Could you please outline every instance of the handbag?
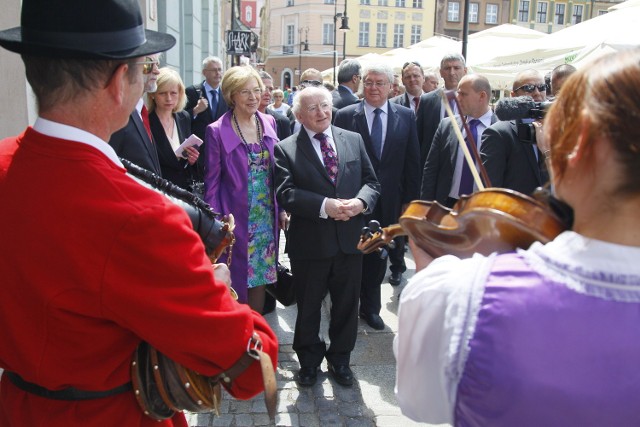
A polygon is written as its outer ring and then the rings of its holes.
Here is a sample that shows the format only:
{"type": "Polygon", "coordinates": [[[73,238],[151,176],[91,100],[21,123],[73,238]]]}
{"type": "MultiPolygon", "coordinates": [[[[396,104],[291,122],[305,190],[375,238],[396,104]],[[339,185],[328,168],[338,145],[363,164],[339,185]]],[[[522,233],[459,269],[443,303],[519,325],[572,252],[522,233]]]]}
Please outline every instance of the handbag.
{"type": "Polygon", "coordinates": [[[268,284],[265,290],[284,306],[289,306],[295,304],[296,300],[296,296],[292,273],[287,267],[278,262],[277,267],[277,282],[274,284],[268,284]]]}

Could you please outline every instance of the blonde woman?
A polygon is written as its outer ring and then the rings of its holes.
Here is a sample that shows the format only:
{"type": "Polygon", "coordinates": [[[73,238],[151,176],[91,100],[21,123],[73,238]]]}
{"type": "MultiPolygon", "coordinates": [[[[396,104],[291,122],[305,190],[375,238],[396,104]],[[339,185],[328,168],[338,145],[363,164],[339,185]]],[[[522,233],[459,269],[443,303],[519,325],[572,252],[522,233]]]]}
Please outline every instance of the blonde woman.
{"type": "Polygon", "coordinates": [[[157,92],[147,94],[147,103],[149,111],[149,118],[151,130],[156,144],[162,175],[166,179],[183,188],[188,190],[192,180],[197,174],[197,160],[199,156],[198,148],[190,147],[183,152],[176,156],[175,151],[183,141],[191,135],[191,119],[188,113],[183,110],[186,102],[185,87],[179,74],[175,71],[166,67],[161,69],[157,79],[157,92]]]}
{"type": "Polygon", "coordinates": [[[275,198],[273,178],[273,147],[278,141],[275,129],[275,121],[272,116],[260,113],[258,109],[264,88],[262,80],[256,71],[248,66],[231,67],[224,75],[221,84],[222,94],[230,109],[217,121],[207,127],[205,134],[205,199],[216,212],[234,215],[236,225],[235,230],[236,243],[233,248],[230,268],[233,286],[241,303],[248,303],[250,307],[259,313],[263,312],[265,296],[265,285],[276,282],[279,227],[285,228],[286,214],[279,211],[275,198]]]}

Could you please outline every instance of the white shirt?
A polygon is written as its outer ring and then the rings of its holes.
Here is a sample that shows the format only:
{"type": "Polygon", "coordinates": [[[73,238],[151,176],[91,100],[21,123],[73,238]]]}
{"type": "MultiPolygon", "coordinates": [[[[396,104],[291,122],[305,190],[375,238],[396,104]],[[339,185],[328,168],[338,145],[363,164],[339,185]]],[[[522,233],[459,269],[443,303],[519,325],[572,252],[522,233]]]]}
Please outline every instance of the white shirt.
{"type": "Polygon", "coordinates": [[[98,137],[90,133],[78,128],[45,119],[38,116],[33,126],[34,130],[42,134],[52,137],[85,144],[89,145],[101,152],[115,164],[121,167],[124,167],[114,150],[109,144],[98,137]]]}
{"type": "MultiPolygon", "coordinates": [[[[458,148],[456,158],[454,173],[452,179],[452,185],[448,196],[455,199],[459,199],[459,194],[460,183],[463,165],[466,161],[463,150],[459,147],[458,148]]],[[[482,135],[485,129],[491,126],[491,120],[493,113],[490,108],[485,114],[478,118],[480,122],[477,127],[476,147],[480,153],[481,141],[482,135]]],[[[461,128],[463,138],[466,138],[466,129],[461,128]]],[[[474,181],[473,191],[477,191],[478,187],[474,181]]],[[[467,123],[474,118],[471,117],[467,117],[467,123]]]]}
{"type": "MultiPolygon", "coordinates": [[[[469,350],[468,344],[474,332],[486,281],[491,268],[494,255],[487,257],[479,255],[464,260],[448,255],[434,260],[429,266],[412,277],[402,292],[398,312],[399,324],[393,347],[397,363],[395,392],[403,414],[414,420],[433,423],[452,423],[458,383],[462,375],[469,350]]],[[[614,277],[626,272],[638,282],[637,286],[629,285],[637,292],[640,287],[640,247],[624,246],[587,238],[568,230],[546,245],[535,243],[527,250],[519,250],[527,263],[535,270],[578,292],[601,298],[605,288],[609,298],[619,287],[598,278],[614,277]]],[[[621,290],[619,299],[629,301],[630,297],[621,290]]]]}
{"type": "MultiPolygon", "coordinates": [[[[320,141],[315,138],[316,132],[312,132],[305,128],[303,128],[308,135],[314,149],[318,157],[324,166],[324,161],[320,145],[320,141]]],[[[331,146],[336,154],[337,158],[337,149],[332,135],[331,126],[322,132],[326,137],[328,142],[331,146]]],[[[327,219],[328,215],[325,210],[325,208],[327,199],[326,196],[322,203],[319,214],[319,218],[327,219]]]]}

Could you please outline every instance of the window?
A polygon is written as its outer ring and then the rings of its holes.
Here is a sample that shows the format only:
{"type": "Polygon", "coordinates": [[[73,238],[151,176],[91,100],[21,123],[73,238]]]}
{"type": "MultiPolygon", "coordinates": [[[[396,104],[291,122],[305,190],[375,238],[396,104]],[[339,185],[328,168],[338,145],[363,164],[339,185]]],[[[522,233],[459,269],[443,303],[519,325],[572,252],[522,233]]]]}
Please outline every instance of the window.
{"type": "Polygon", "coordinates": [[[359,25],[359,46],[366,47],[370,46],[369,45],[369,23],[367,22],[360,22],[359,25]]]}
{"type": "Polygon", "coordinates": [[[333,45],[334,41],[334,24],[332,23],[323,23],[323,30],[322,41],[323,45],[333,45]]]}
{"type": "Polygon", "coordinates": [[[376,42],[376,47],[387,47],[386,41],[387,29],[387,24],[385,23],[378,23],[377,25],[376,42]]]}
{"type": "Polygon", "coordinates": [[[395,6],[397,7],[401,7],[404,8],[405,6],[405,0],[396,0],[395,2],[395,6]]]}
{"type": "Polygon", "coordinates": [[[555,16],[554,23],[560,25],[564,25],[565,15],[565,4],[561,3],[557,3],[555,9],[555,16]]]}
{"type": "Polygon", "coordinates": [[[448,4],[447,21],[454,22],[459,22],[460,3],[458,2],[449,1],[448,4]]]}
{"type": "Polygon", "coordinates": [[[529,0],[520,0],[519,5],[518,17],[518,21],[523,22],[528,22],[529,20],[529,4],[530,4],[529,0]]]}
{"type": "Polygon", "coordinates": [[[539,23],[543,23],[541,24],[547,23],[547,13],[548,3],[546,2],[538,2],[537,7],[537,11],[536,22],[539,23]]]}
{"type": "Polygon", "coordinates": [[[393,47],[396,48],[403,47],[404,45],[404,24],[395,24],[394,27],[393,43],[393,47]]]}
{"type": "Polygon", "coordinates": [[[420,42],[422,38],[421,35],[421,25],[412,25],[411,28],[411,35],[410,44],[415,44],[420,42]]]}
{"type": "Polygon", "coordinates": [[[335,4],[335,0],[324,0],[324,4],[331,4],[331,5],[335,4]]]}
{"type": "Polygon", "coordinates": [[[363,5],[370,5],[370,0],[360,0],[360,4],[363,5]]]}
{"type": "Polygon", "coordinates": [[[412,8],[417,9],[423,9],[422,0],[413,0],[412,3],[412,8]]]}
{"type": "Polygon", "coordinates": [[[294,0],[286,0],[286,6],[289,7],[294,6],[294,0]]]}
{"type": "Polygon", "coordinates": [[[582,22],[583,10],[583,5],[574,5],[572,20],[572,24],[577,24],[581,22],[582,22]]]}
{"type": "Polygon", "coordinates": [[[292,24],[287,24],[285,30],[285,45],[294,45],[295,43],[295,26],[292,24]]]}
{"type": "Polygon", "coordinates": [[[381,6],[388,6],[388,0],[378,0],[378,5],[381,6]]]}
{"type": "Polygon", "coordinates": [[[487,4],[486,7],[486,14],[485,23],[490,24],[497,24],[498,20],[497,21],[498,11],[498,5],[496,4],[487,4]]]}
{"type": "Polygon", "coordinates": [[[477,3],[470,3],[469,6],[469,22],[472,23],[478,23],[478,16],[479,4],[477,3]]]}
{"type": "Polygon", "coordinates": [[[606,10],[599,10],[598,12],[598,16],[601,16],[606,14],[609,12],[606,10]]]}

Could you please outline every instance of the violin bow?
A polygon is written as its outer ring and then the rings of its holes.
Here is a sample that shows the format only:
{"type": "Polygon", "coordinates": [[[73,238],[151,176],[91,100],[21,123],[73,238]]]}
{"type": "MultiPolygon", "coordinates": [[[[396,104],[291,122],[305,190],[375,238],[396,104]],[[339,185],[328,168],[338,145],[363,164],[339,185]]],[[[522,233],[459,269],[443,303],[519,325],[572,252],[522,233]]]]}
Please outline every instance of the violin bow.
{"type": "Polygon", "coordinates": [[[485,190],[484,182],[487,187],[491,187],[491,183],[478,151],[476,141],[471,133],[465,118],[463,114],[459,114],[468,138],[470,139],[472,150],[475,157],[475,162],[465,141],[454,114],[449,103],[449,97],[454,100],[460,112],[460,107],[453,91],[442,90],[442,97],[443,101],[448,117],[451,119],[454,131],[458,139],[459,144],[463,151],[465,159],[470,169],[475,182],[479,190],[485,190]],[[478,165],[476,168],[476,161],[478,165]],[[480,175],[478,171],[480,169],[480,175]]]}

